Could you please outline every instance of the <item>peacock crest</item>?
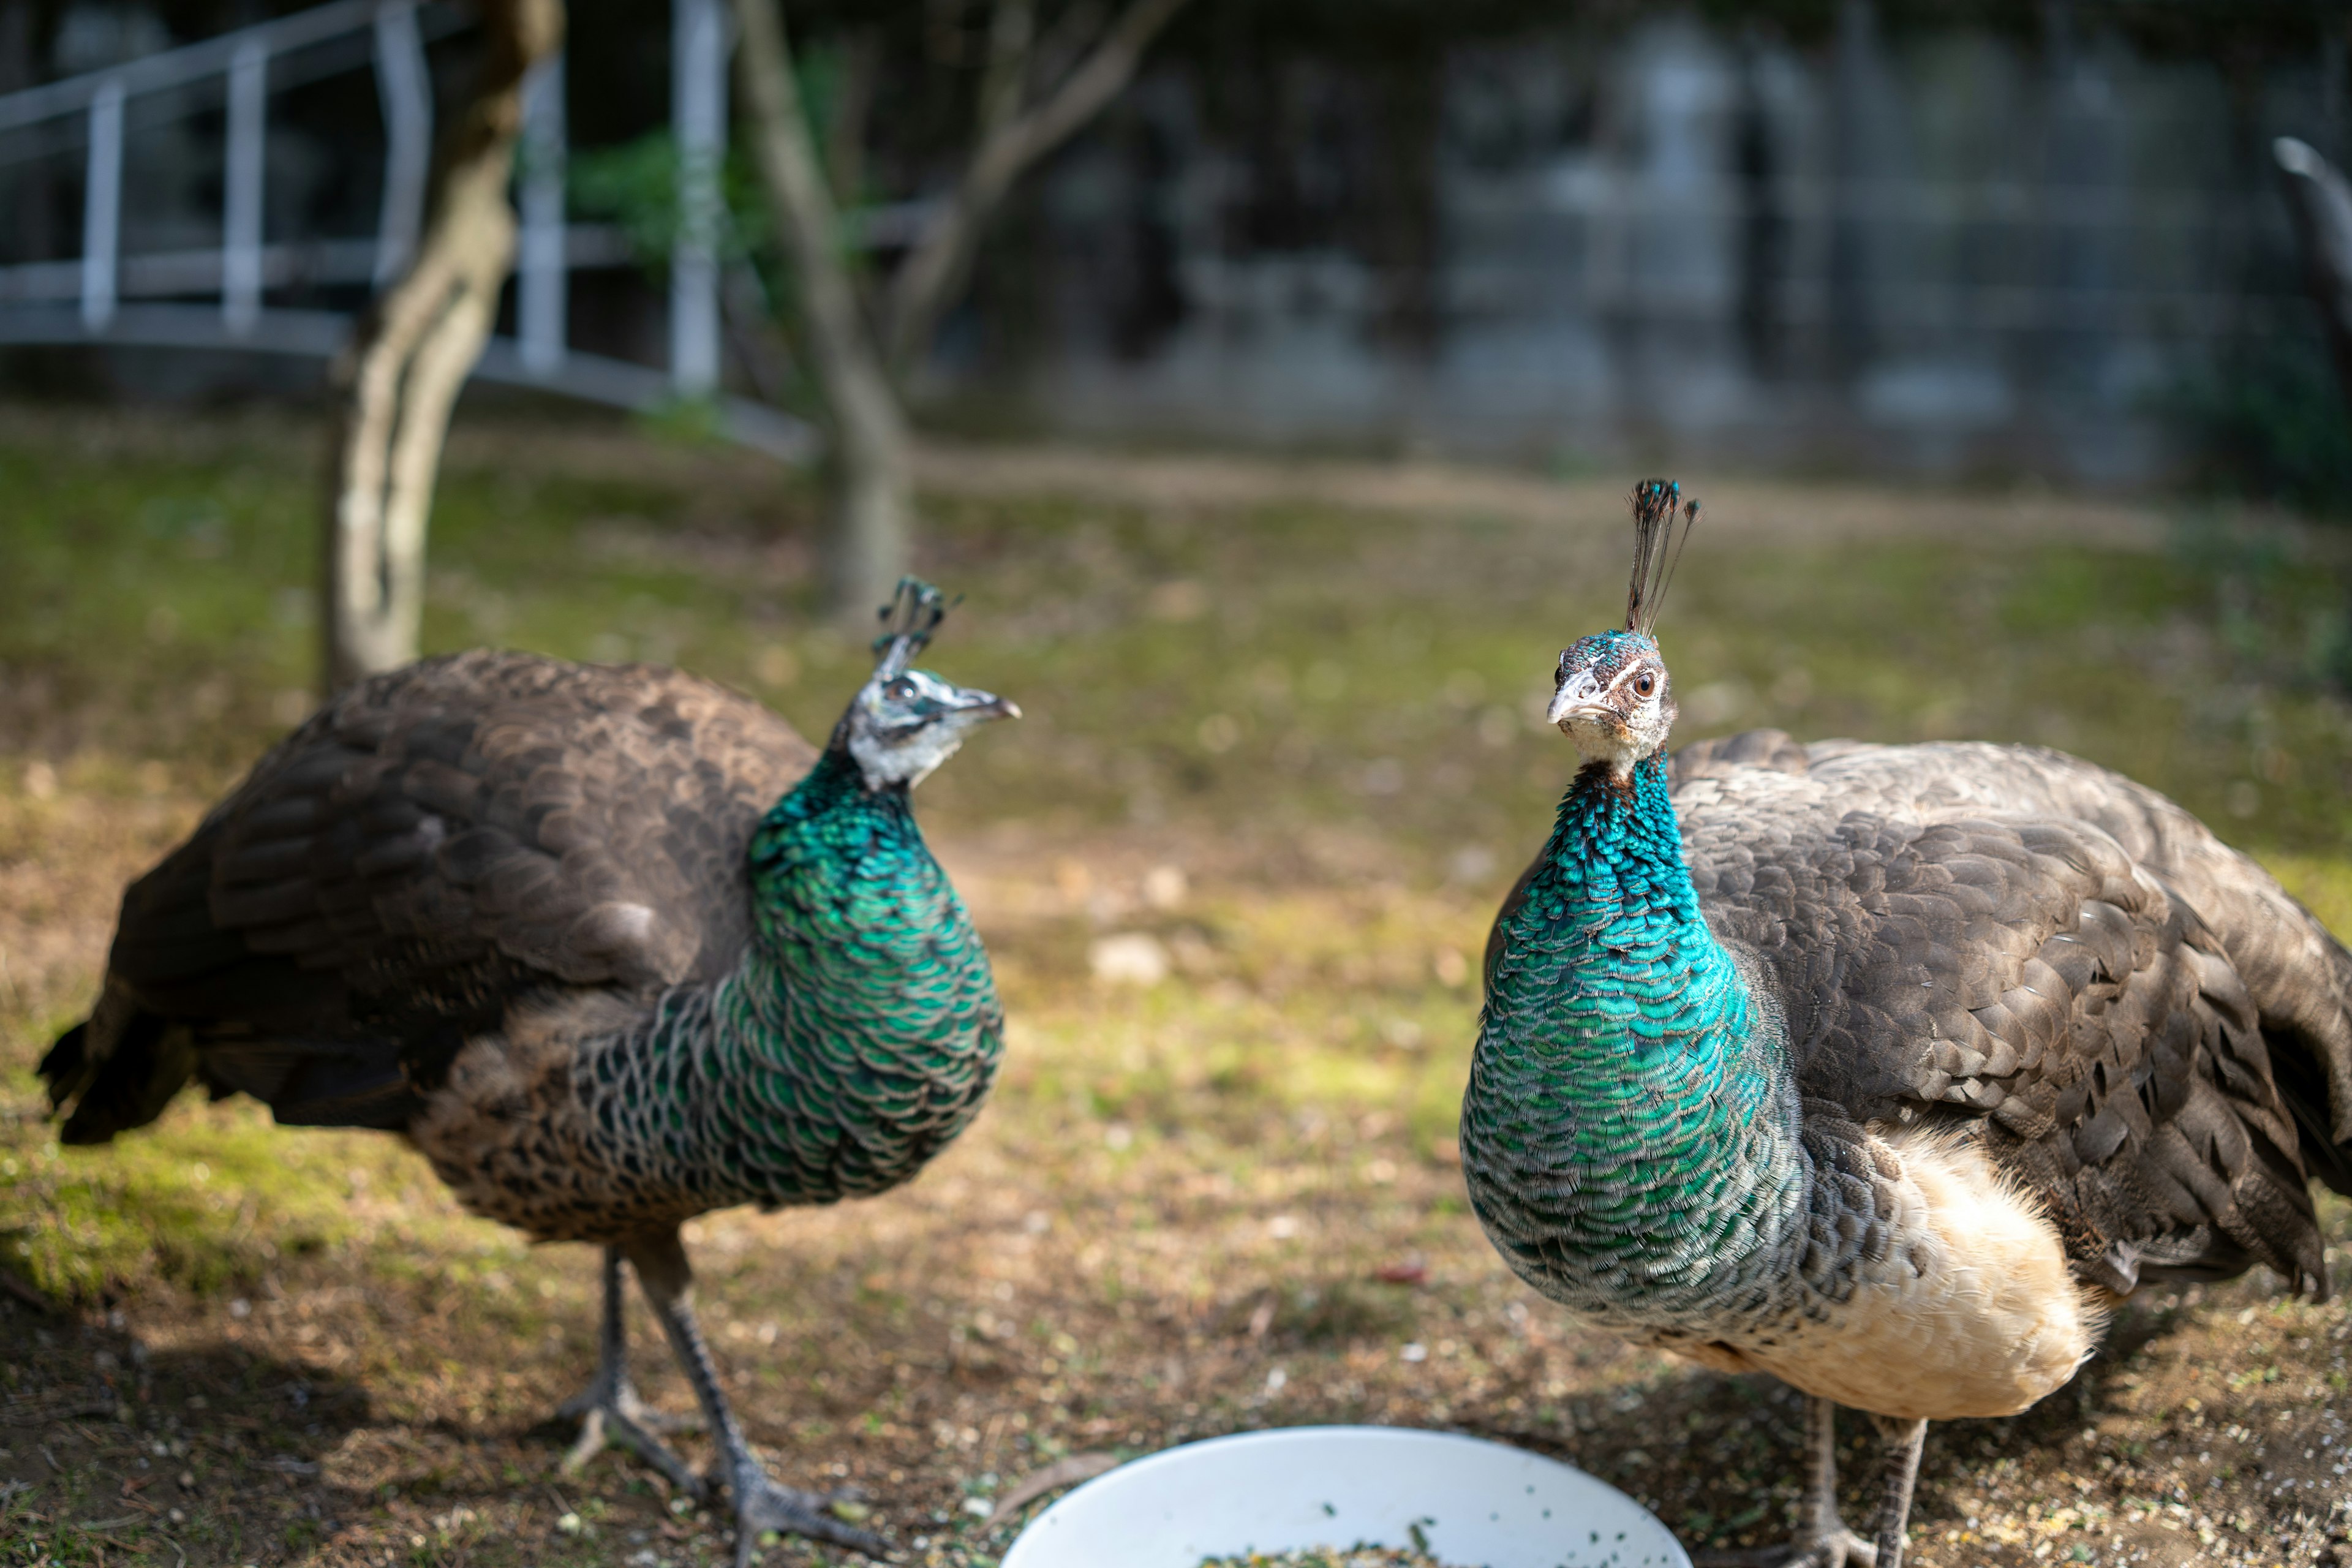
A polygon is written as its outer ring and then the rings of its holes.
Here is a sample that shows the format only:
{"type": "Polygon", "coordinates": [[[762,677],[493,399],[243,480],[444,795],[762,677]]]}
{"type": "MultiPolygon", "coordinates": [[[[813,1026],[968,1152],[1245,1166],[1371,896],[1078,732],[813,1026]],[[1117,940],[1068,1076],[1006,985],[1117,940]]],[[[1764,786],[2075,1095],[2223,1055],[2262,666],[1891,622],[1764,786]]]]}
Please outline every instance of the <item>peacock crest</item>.
{"type": "Polygon", "coordinates": [[[1634,525],[1635,552],[1629,591],[1625,630],[1654,641],[1657,616],[1684,546],[1702,510],[1697,500],[1685,500],[1675,480],[1651,479],[1638,482],[1628,498],[1634,525]]]}
{"type": "Polygon", "coordinates": [[[871,646],[877,658],[877,676],[886,679],[904,671],[926,647],[954,603],[933,585],[909,575],[901,579],[891,602],[881,606],[877,613],[883,628],[871,646]]]}

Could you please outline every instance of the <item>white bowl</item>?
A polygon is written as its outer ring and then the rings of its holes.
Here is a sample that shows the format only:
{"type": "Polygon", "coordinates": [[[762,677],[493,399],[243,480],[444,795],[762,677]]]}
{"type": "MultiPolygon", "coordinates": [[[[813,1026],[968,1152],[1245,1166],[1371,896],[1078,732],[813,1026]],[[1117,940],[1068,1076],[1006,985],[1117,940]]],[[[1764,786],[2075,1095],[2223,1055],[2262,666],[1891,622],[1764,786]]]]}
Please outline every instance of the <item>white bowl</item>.
{"type": "Polygon", "coordinates": [[[1204,1558],[1300,1548],[1412,1544],[1411,1528],[1418,1522],[1433,1555],[1457,1568],[1690,1568],[1690,1560],[1663,1524],[1631,1498],[1576,1468],[1511,1447],[1455,1435],[1373,1426],[1321,1426],[1246,1433],[1183,1446],[1123,1466],[1069,1493],[1033,1521],[1003,1556],[1000,1568],[1197,1568],[1204,1558]]]}

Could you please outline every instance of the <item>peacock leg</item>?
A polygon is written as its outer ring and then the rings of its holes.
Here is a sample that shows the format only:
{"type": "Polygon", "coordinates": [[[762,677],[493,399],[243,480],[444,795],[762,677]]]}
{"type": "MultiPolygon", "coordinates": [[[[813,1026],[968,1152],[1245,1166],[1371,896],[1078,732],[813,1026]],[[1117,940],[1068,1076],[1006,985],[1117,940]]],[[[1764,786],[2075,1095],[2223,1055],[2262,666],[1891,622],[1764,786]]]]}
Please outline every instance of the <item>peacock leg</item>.
{"type": "Polygon", "coordinates": [[[631,1384],[626,1368],[626,1335],[621,1251],[608,1246],[604,1256],[604,1304],[598,1371],[588,1387],[559,1406],[558,1415],[581,1418],[580,1436],[561,1464],[566,1473],[576,1472],[607,1445],[624,1447],[639,1455],[679,1489],[700,1500],[707,1492],[707,1482],[654,1434],[662,1430],[674,1430],[691,1424],[645,1405],[631,1384]]]}
{"type": "Polygon", "coordinates": [[[1901,1568],[1905,1557],[1907,1519],[1911,1507],[1928,1422],[1923,1419],[1906,1421],[1885,1417],[1874,1417],[1887,1446],[1884,1472],[1881,1512],[1877,1526],[1876,1568],[1901,1568]]]}
{"type": "Polygon", "coordinates": [[[759,1554],[758,1538],[766,1531],[788,1532],[850,1547],[879,1559],[891,1549],[884,1539],[840,1521],[827,1509],[832,1497],[788,1489],[772,1478],[751,1450],[726,1398],[691,1306],[691,1271],[675,1228],[641,1237],[627,1248],[628,1258],[664,1327],[674,1352],[694,1387],[719,1451],[719,1479],[732,1490],[737,1526],[736,1568],[749,1568],[759,1554]]]}
{"type": "Polygon", "coordinates": [[[1843,1523],[1836,1508],[1835,1405],[1824,1398],[1807,1395],[1807,1472],[1800,1506],[1801,1518],[1797,1538],[1784,1544],[1763,1548],[1701,1552],[1692,1554],[1698,1568],[1872,1568],[1876,1551],[1843,1523]]]}

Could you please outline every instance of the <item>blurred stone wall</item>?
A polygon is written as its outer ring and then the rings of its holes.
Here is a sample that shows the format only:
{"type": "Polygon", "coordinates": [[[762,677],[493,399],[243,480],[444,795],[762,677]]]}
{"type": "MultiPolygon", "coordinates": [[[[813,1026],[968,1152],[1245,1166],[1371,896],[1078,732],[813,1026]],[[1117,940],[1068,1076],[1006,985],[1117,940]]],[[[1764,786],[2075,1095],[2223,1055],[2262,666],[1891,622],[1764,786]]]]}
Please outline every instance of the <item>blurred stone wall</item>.
{"type": "MultiPolygon", "coordinates": [[[[917,388],[927,419],[962,431],[1500,458],[1562,468],[1644,461],[2139,483],[2176,473],[2196,447],[2178,418],[2183,390],[2277,352],[2306,359],[2305,383],[2333,398],[2267,150],[2288,132],[2346,158],[2346,22],[2316,22],[2284,43],[2210,4],[2170,7],[2205,30],[2161,48],[2126,40],[2115,6],[1948,7],[1964,24],[1866,0],[1685,11],[1639,5],[1360,0],[1370,12],[1310,0],[1195,0],[1129,95],[1023,187],[990,235],[971,299],[950,320],[917,388]],[[1800,37],[1777,15],[1827,19],[1800,37]]],[[[887,46],[863,199],[908,213],[951,179],[984,5],[925,0],[792,0],[812,58],[867,27],[887,46]]],[[[381,191],[382,131],[362,51],[352,73],[273,96],[267,226],[273,242],[369,233],[381,191]]],[[[254,18],[261,0],[0,0],[0,89],[89,69],[254,18]]],[[[568,111],[582,150],[623,143],[668,123],[667,5],[574,0],[568,111]]],[[[206,246],[219,231],[221,121],[215,83],[192,111],[157,101],[132,128],[125,251],[206,246]]],[[[0,148],[0,264],[73,256],[79,241],[80,126],[62,123],[0,148]]],[[[68,350],[118,395],[179,397],[315,384],[320,368],[235,356],[68,350]]],[[[665,341],[666,284],[619,263],[573,278],[571,341],[585,350],[656,360],[665,341]]],[[[459,31],[432,51],[446,117],[473,47],[459,31]]],[[[364,287],[296,284],[271,303],[354,310],[364,287]]],[[[32,356],[0,358],[0,376],[25,388],[32,356]]]]}
{"type": "Polygon", "coordinates": [[[1602,37],[1567,34],[1460,47],[1437,64],[1423,253],[1380,244],[1360,211],[1381,180],[1361,177],[1401,117],[1394,94],[1308,61],[1289,61],[1247,85],[1263,100],[1244,114],[1202,112],[1215,84],[1181,64],[1164,67],[1046,178],[939,363],[937,386],[951,409],[1021,386],[1023,416],[1047,429],[1125,437],[1196,437],[1289,447],[1482,453],[1567,467],[1631,458],[1929,472],[2037,472],[2077,481],[2127,483],[2163,476],[2179,456],[2163,413],[2176,388],[2251,342],[2313,333],[2266,149],[2284,132],[2327,146],[2339,137],[2342,53],[2249,74],[2211,60],[2145,58],[2113,38],[1957,30],[1885,37],[1867,5],[1848,4],[1829,43],[1804,49],[1668,13],[1602,37]]]}

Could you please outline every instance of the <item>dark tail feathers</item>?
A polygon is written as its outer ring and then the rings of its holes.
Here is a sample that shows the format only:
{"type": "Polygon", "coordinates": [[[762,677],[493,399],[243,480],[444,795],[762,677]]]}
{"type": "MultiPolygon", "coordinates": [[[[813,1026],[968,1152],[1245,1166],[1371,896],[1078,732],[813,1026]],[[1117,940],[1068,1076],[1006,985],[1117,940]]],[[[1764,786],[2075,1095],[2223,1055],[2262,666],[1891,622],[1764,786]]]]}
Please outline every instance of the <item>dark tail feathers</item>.
{"type": "Polygon", "coordinates": [[[36,1068],[47,1088],[51,1111],[56,1112],[70,1096],[85,1086],[89,1066],[86,1044],[89,1023],[85,1019],[59,1036],[36,1068]]]}
{"type": "Polygon", "coordinates": [[[38,1066],[54,1113],[73,1103],[59,1139],[68,1144],[100,1143],[154,1120],[192,1075],[196,1060],[186,1030],[154,1014],[135,1010],[112,1035],[110,1046],[92,1030],[107,1009],[102,1005],[98,1014],[61,1034],[38,1066]]]}

